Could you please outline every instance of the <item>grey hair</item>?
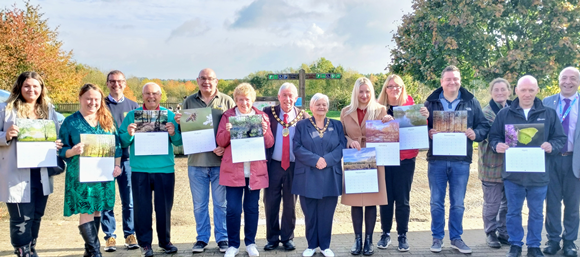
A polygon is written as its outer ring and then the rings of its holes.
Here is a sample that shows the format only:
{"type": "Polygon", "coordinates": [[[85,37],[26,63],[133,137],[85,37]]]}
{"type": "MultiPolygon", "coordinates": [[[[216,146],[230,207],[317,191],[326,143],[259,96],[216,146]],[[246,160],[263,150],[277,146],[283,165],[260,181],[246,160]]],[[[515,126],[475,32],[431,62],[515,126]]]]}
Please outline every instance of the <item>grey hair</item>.
{"type": "Polygon", "coordinates": [[[279,89],[278,95],[280,95],[283,89],[284,90],[289,88],[297,95],[298,95],[298,91],[296,87],[293,83],[287,82],[286,82],[282,84],[279,89]]]}
{"type": "Polygon", "coordinates": [[[327,105],[329,105],[329,100],[328,96],[321,93],[315,93],[310,100],[309,105],[310,110],[314,109],[313,108],[313,107],[318,100],[322,100],[321,99],[326,101],[327,105]]]}
{"type": "Polygon", "coordinates": [[[580,70],[575,67],[570,66],[565,68],[559,73],[559,80],[560,80],[564,72],[568,70],[571,70],[575,72],[578,79],[580,79],[580,70]]]}
{"type": "Polygon", "coordinates": [[[157,83],[153,82],[149,82],[145,84],[144,84],[142,88],[142,94],[146,86],[151,85],[152,85],[156,86],[159,93],[160,94],[162,94],[162,92],[161,88],[157,83]]]}

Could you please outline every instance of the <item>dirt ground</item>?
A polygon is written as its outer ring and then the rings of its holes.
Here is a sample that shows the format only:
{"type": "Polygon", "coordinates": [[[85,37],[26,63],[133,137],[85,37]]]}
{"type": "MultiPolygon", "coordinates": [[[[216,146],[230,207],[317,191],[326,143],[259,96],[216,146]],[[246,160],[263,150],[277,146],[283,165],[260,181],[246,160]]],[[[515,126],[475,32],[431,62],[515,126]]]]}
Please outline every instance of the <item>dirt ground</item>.
{"type": "MultiPolygon", "coordinates": [[[[43,244],[50,244],[50,241],[67,239],[62,246],[51,244],[51,248],[76,248],[82,245],[82,240],[78,232],[78,215],[70,217],[63,217],[64,174],[55,177],[55,184],[54,193],[50,195],[48,203],[40,232],[39,247],[43,247],[43,244]]],[[[177,239],[172,243],[195,243],[195,223],[193,215],[193,207],[187,172],[187,157],[176,157],[176,179],[174,204],[172,214],[172,238],[177,239]]],[[[426,151],[422,151],[418,156],[410,200],[411,210],[409,231],[430,231],[430,209],[429,200],[430,196],[427,175],[427,163],[425,159],[426,151]]],[[[483,224],[481,217],[483,199],[480,180],[477,175],[477,158],[475,157],[471,166],[470,175],[465,202],[464,229],[483,229],[483,224]]],[[[333,234],[340,234],[354,233],[350,217],[350,207],[341,205],[339,201],[334,218],[333,234]]],[[[0,237],[7,240],[0,240],[0,252],[7,251],[12,248],[9,241],[8,220],[5,204],[0,204],[0,237]]],[[[298,203],[297,205],[297,220],[296,237],[304,237],[304,218],[298,203]]],[[[260,220],[257,238],[265,238],[265,221],[262,201],[260,201],[260,220]]],[[[121,229],[121,207],[120,200],[117,194],[115,211],[117,220],[117,235],[122,235],[121,229]]],[[[380,233],[380,217],[378,217],[375,231],[380,233]]],[[[446,207],[448,215],[449,203],[447,199],[446,207]]],[[[527,210],[523,218],[527,221],[527,210]]],[[[121,240],[117,240],[117,244],[122,244],[121,240]]],[[[477,156],[476,150],[473,156],[477,156]]],[[[394,232],[396,226],[392,226],[394,232]]]]}

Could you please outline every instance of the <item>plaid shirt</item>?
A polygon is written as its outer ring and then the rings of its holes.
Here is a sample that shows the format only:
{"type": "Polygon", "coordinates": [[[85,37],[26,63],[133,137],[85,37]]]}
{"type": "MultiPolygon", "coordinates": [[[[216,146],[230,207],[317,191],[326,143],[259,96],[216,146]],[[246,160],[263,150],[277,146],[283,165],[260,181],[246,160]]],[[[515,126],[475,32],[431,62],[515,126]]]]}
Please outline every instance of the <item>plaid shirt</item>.
{"type": "MultiPolygon", "coordinates": [[[[492,149],[489,145],[489,141],[490,140],[486,139],[479,144],[479,149],[478,170],[479,180],[487,182],[502,182],[502,177],[501,173],[504,167],[504,154],[494,153],[492,149]]],[[[488,105],[482,109],[484,115],[491,125],[495,119],[496,115],[490,106],[488,105]]]]}

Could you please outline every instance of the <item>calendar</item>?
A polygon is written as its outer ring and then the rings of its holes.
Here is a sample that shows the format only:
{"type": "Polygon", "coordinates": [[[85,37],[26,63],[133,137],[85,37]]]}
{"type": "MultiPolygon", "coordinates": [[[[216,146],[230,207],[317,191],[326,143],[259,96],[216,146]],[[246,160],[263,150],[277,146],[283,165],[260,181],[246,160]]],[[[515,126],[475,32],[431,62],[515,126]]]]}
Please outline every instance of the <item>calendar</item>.
{"type": "Polygon", "coordinates": [[[428,149],[429,147],[428,129],[427,126],[417,126],[415,127],[411,127],[399,128],[399,136],[400,148],[401,150],[414,149],[428,149]]]}
{"type": "Polygon", "coordinates": [[[505,157],[506,168],[506,172],[545,172],[545,151],[539,147],[511,147],[506,150],[505,157]]]}
{"type": "Polygon", "coordinates": [[[400,166],[400,152],[399,143],[390,143],[386,142],[384,143],[367,143],[366,146],[370,148],[370,147],[374,147],[376,150],[376,164],[380,166],[400,166]]]}
{"type": "Polygon", "coordinates": [[[366,193],[376,193],[379,191],[378,184],[378,174],[376,169],[367,169],[363,170],[344,170],[345,182],[345,194],[366,193]]]}
{"type": "Polygon", "coordinates": [[[438,133],[433,135],[433,155],[442,156],[467,156],[467,136],[463,133],[438,133]]]}

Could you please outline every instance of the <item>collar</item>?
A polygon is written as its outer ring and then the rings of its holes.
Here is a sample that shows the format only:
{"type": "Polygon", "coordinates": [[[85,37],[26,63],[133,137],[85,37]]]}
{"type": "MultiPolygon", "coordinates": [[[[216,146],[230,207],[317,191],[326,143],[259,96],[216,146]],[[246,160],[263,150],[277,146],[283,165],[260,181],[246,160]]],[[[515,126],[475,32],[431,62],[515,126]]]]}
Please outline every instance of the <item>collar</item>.
{"type": "Polygon", "coordinates": [[[108,97],[109,101],[110,101],[114,103],[122,103],[125,99],[124,94],[119,101],[116,101],[109,93],[108,97]]]}
{"type": "MultiPolygon", "coordinates": [[[[202,98],[202,95],[201,90],[198,90],[197,94],[196,92],[196,97],[200,99],[202,98]]],[[[216,93],[214,97],[215,98],[220,98],[220,93],[219,89],[216,88],[216,93]]]]}
{"type": "Polygon", "coordinates": [[[448,101],[444,96],[444,91],[440,91],[442,92],[439,95],[439,99],[443,99],[447,101],[448,102],[452,103],[460,99],[461,99],[461,91],[458,91],[458,95],[457,95],[456,99],[455,99],[452,101],[448,101]]]}
{"type": "Polygon", "coordinates": [[[578,97],[578,93],[575,93],[573,96],[569,97],[564,97],[560,92],[559,97],[560,101],[563,101],[564,99],[568,99],[572,101],[574,98],[578,97]]]}
{"type": "MultiPolygon", "coordinates": [[[[145,105],[144,103],[143,106],[143,110],[148,110],[145,105]]],[[[159,104],[155,110],[160,110],[160,106],[159,104]]]]}

